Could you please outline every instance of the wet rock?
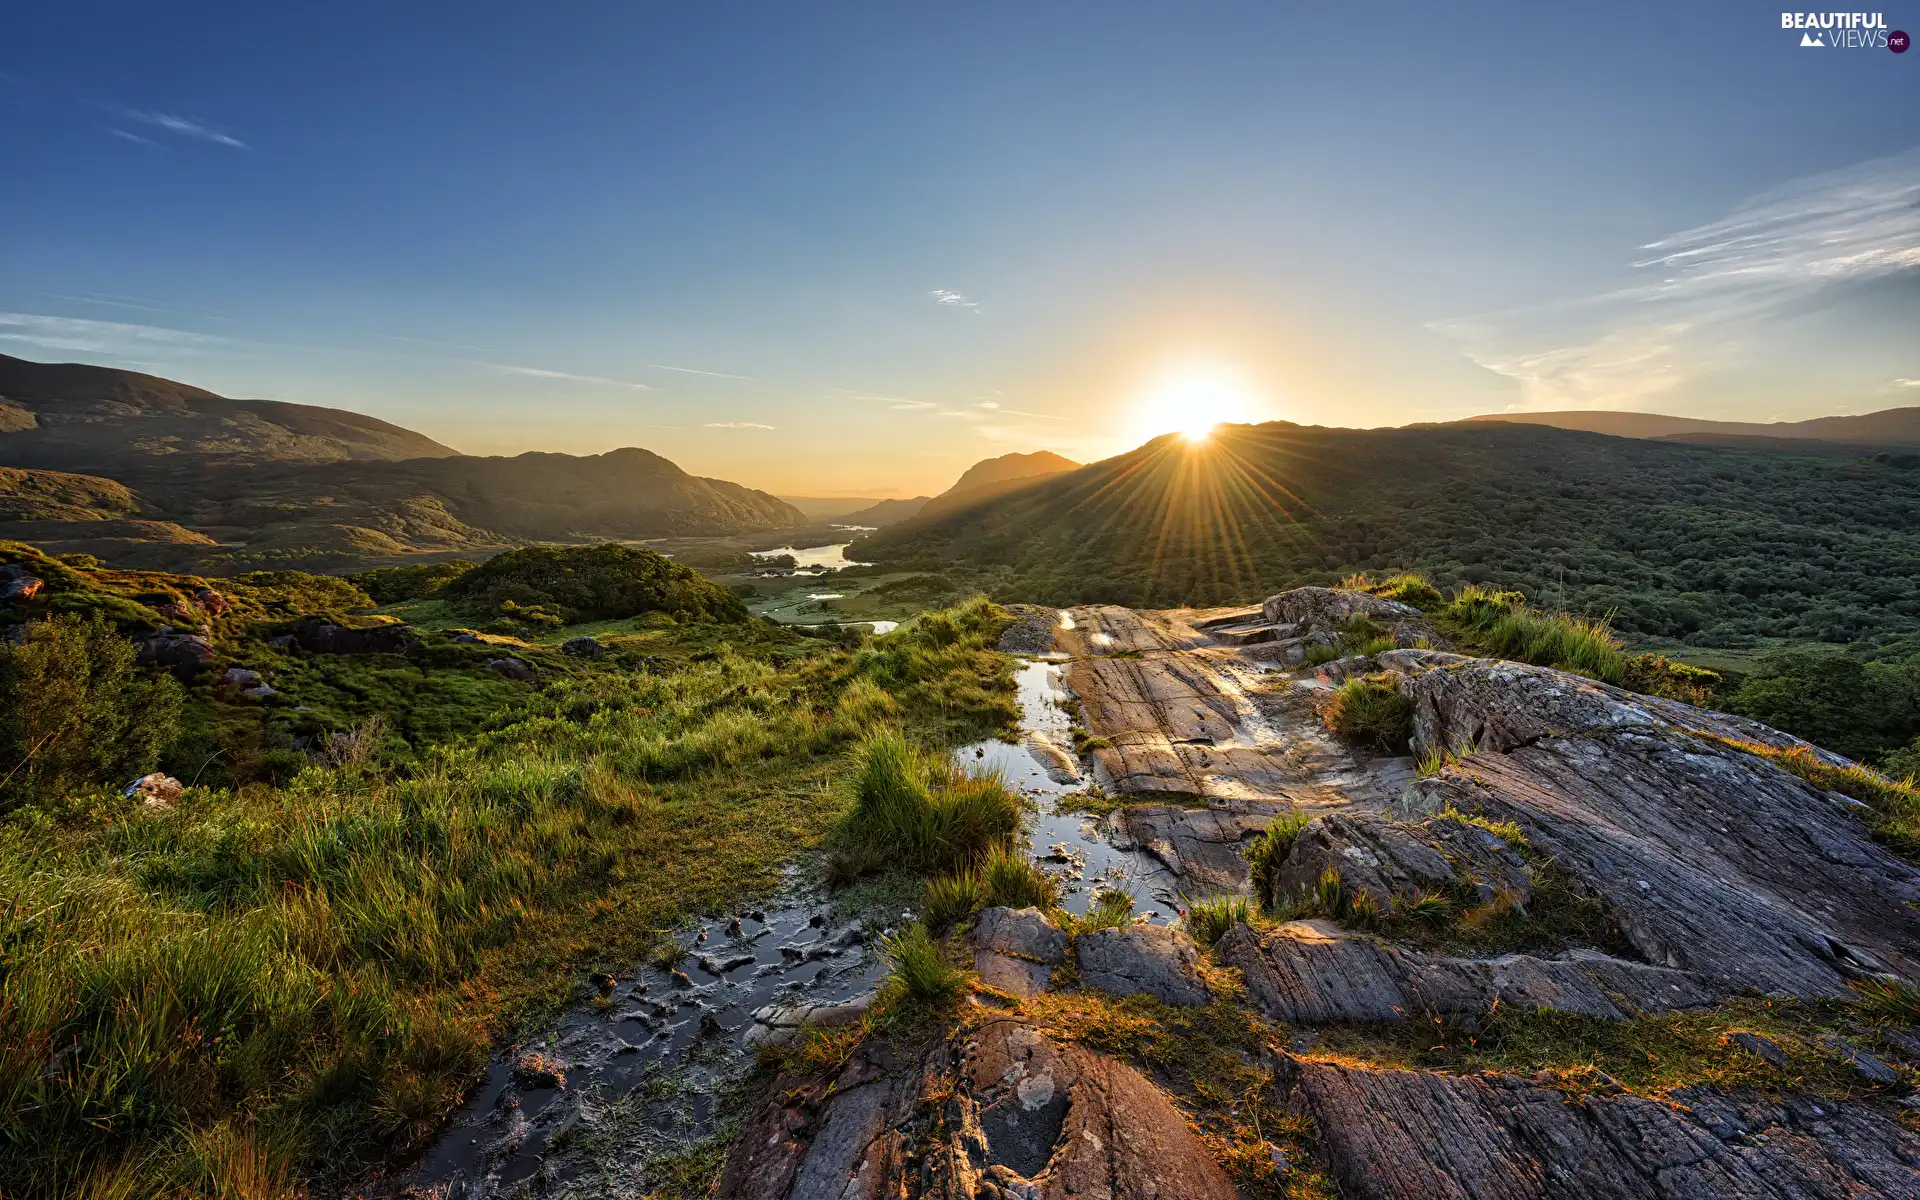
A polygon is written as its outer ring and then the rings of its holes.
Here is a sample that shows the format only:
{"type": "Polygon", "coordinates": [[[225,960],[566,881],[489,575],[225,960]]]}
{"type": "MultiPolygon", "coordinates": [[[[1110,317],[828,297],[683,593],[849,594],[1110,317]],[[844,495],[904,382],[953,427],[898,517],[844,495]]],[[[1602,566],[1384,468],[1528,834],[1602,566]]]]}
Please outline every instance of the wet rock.
{"type": "Polygon", "coordinates": [[[789,1044],[808,1028],[829,1029],[858,1024],[873,1005],[874,995],[869,993],[839,1004],[817,1005],[766,1006],[752,1013],[754,1023],[745,1036],[748,1046],[778,1046],[789,1044]]]}
{"type": "Polygon", "coordinates": [[[529,682],[537,678],[537,672],[532,665],[517,657],[507,656],[487,660],[484,666],[507,678],[522,682],[529,682]]]}
{"type": "Polygon", "coordinates": [[[1246,892],[1251,881],[1244,851],[1245,842],[1266,827],[1280,809],[1267,803],[1227,802],[1205,808],[1191,808],[1174,805],[1132,805],[1113,815],[1111,822],[1117,847],[1151,852],[1195,892],[1246,892]]]}
{"type": "Polygon", "coordinates": [[[151,635],[140,642],[135,661],[140,665],[157,667],[170,671],[183,681],[189,681],[214,658],[212,641],[204,635],[168,631],[151,635]]]}
{"type": "Polygon", "coordinates": [[[1197,973],[1198,951],[1185,931],[1167,926],[1137,925],[1128,927],[1102,929],[1079,935],[1074,944],[1082,985],[1116,995],[1149,994],[1166,1003],[1178,1005],[1204,1004],[1212,997],[1197,973]]]}
{"type": "Polygon", "coordinates": [[[1057,651],[1053,633],[1059,622],[1057,610],[1031,605],[1009,605],[1016,619],[1001,635],[996,647],[1003,653],[1026,655],[1040,655],[1057,651]]]}
{"type": "Polygon", "coordinates": [[[1721,994],[1708,983],[1688,973],[1626,961],[1592,951],[1574,950],[1552,959],[1522,954],[1478,959],[1423,954],[1350,933],[1324,920],[1291,922],[1261,933],[1237,925],[1220,940],[1221,962],[1241,969],[1254,1004],[1274,1019],[1306,1024],[1398,1022],[1430,1015],[1479,1016],[1501,1006],[1559,1011],[1610,1019],[1704,1006],[1721,994]]]}
{"type": "Polygon", "coordinates": [[[603,649],[602,644],[593,636],[581,636],[565,641],[560,648],[562,652],[570,655],[586,657],[594,657],[599,655],[603,649]]]}
{"type": "Polygon", "coordinates": [[[1548,669],[1417,651],[1391,653],[1415,703],[1415,743],[1422,748],[1478,748],[1469,759],[1416,784],[1411,795],[1428,812],[1450,807],[1517,824],[1531,845],[1601,898],[1634,948],[1650,962],[1698,972],[1729,992],[1748,989],[1805,998],[1845,996],[1852,978],[1920,975],[1920,924],[1885,919],[1920,902],[1920,869],[1875,842],[1867,825],[1829,794],[1721,738],[1793,748],[1823,761],[1844,761],[1773,730],[1669,701],[1656,701],[1548,669]]]}
{"type": "Polygon", "coordinates": [[[1073,1045],[1056,1044],[1023,1022],[992,1021],[918,1057],[905,1057],[883,1040],[864,1043],[832,1082],[780,1079],[736,1142],[714,1194],[720,1200],[876,1200],[910,1193],[940,1200],[1036,1196],[1064,1200],[1234,1200],[1233,1186],[1166,1098],[1132,1068],[1073,1045]]]}
{"type": "Polygon", "coordinates": [[[530,1052],[522,1055],[514,1061],[513,1076],[524,1087],[564,1088],[566,1081],[566,1065],[540,1052],[530,1052]]]}
{"type": "Polygon", "coordinates": [[[702,970],[713,976],[723,976],[732,971],[752,964],[756,961],[752,954],[741,954],[722,958],[702,955],[697,960],[702,970]]]}
{"type": "Polygon", "coordinates": [[[1057,965],[1064,960],[1067,944],[1067,936],[1047,920],[1037,908],[1013,909],[1002,907],[984,909],[978,916],[974,928],[974,941],[980,948],[1049,965],[1057,965]]]}
{"type": "Polygon", "coordinates": [[[411,628],[404,624],[388,624],[364,628],[351,628],[322,620],[304,622],[294,633],[295,642],[303,649],[313,653],[344,655],[385,654],[404,654],[418,644],[411,628]]]}
{"type": "Polygon", "coordinates": [[[1295,1112],[1314,1121],[1322,1154],[1341,1194],[1359,1200],[1405,1200],[1412,1197],[1603,1200],[1650,1197],[1662,1200],[1773,1200],[1786,1197],[1920,1196],[1920,1137],[1868,1106],[1795,1096],[1769,1100],[1754,1094],[1683,1088],[1664,1101],[1623,1094],[1573,1092],[1498,1074],[1448,1075],[1287,1058],[1278,1097],[1295,1112]]]}
{"type": "Polygon", "coordinates": [[[1334,628],[1359,617],[1388,622],[1422,617],[1421,611],[1413,607],[1366,593],[1319,587],[1300,587],[1269,597],[1261,608],[1268,624],[1334,628]]]}
{"type": "Polygon", "coordinates": [[[164,810],[172,807],[182,796],[185,786],[181,781],[167,774],[155,772],[136,779],[123,789],[123,796],[132,799],[138,799],[145,810],[164,810]]]}

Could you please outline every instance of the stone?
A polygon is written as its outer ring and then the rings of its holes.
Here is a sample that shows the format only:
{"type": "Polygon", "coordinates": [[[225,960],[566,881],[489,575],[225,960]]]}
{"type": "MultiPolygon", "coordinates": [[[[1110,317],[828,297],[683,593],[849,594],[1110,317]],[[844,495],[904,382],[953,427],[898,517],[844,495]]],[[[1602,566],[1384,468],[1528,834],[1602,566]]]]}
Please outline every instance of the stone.
{"type": "Polygon", "coordinates": [[[266,645],[277,651],[284,652],[292,650],[296,644],[296,638],[290,634],[283,634],[267,639],[266,645]]]}
{"type": "Polygon", "coordinates": [[[172,807],[182,795],[186,787],[178,779],[160,772],[154,772],[136,779],[123,789],[123,795],[128,798],[140,800],[143,808],[150,810],[164,810],[172,807]]]}
{"type": "Polygon", "coordinates": [[[829,1081],[780,1077],[735,1142],[712,1195],[719,1200],[878,1200],[911,1194],[933,1200],[1021,1197],[1081,1200],[1235,1200],[1234,1187],[1180,1114],[1152,1084],[1132,1068],[1076,1045],[1056,1043],[1025,1022],[1002,1018],[964,1032],[911,1057],[883,1039],[870,1038],[857,1047],[844,1068],[829,1081]]]}
{"type": "Polygon", "coordinates": [[[33,599],[44,589],[44,581],[34,576],[23,574],[0,584],[0,603],[21,602],[33,599]]]}
{"type": "Polygon", "coordinates": [[[158,667],[169,671],[184,682],[191,681],[198,672],[212,661],[215,654],[211,640],[205,635],[167,631],[150,635],[139,643],[136,658],[137,665],[158,667]]]}
{"type": "Polygon", "coordinates": [[[231,603],[223,594],[209,587],[202,587],[195,590],[193,594],[195,601],[204,612],[215,617],[225,615],[231,608],[231,603]]]}
{"type": "Polygon", "coordinates": [[[1037,908],[1013,909],[1002,907],[984,909],[975,920],[974,941],[981,949],[1022,958],[1041,964],[1056,965],[1064,961],[1067,945],[1067,935],[1051,924],[1037,908]]]}
{"type": "Polygon", "coordinates": [[[1363,592],[1317,587],[1300,587],[1269,597],[1263,602],[1262,611],[1267,623],[1275,625],[1292,624],[1323,629],[1337,628],[1352,619],[1364,617],[1385,623],[1421,617],[1420,609],[1363,592]]]}
{"type": "Polygon", "coordinates": [[[220,678],[221,685],[234,688],[250,687],[262,683],[263,679],[258,671],[241,667],[230,667],[223,672],[220,678]]]}
{"type": "Polygon", "coordinates": [[[405,654],[417,645],[417,639],[410,627],[402,623],[385,624],[364,628],[352,628],[321,620],[311,620],[302,624],[292,635],[301,648],[313,653],[344,655],[385,654],[405,654]]]}
{"type": "Polygon", "coordinates": [[[529,682],[537,678],[537,671],[532,665],[517,657],[507,656],[487,660],[484,666],[509,679],[522,682],[529,682]]]}
{"type": "Polygon", "coordinates": [[[540,1052],[531,1052],[522,1055],[515,1061],[512,1074],[523,1087],[552,1088],[564,1088],[566,1080],[566,1065],[540,1052]]]}
{"type": "Polygon", "coordinates": [[[1245,893],[1250,885],[1250,870],[1245,857],[1245,843],[1269,824],[1277,811],[1274,805],[1229,801],[1199,809],[1175,805],[1130,805],[1111,818],[1115,842],[1120,848],[1145,850],[1166,865],[1189,890],[1206,893],[1245,893]]]}
{"type": "Polygon", "coordinates": [[[1886,1086],[1899,1085],[1904,1079],[1896,1069],[1872,1053],[1852,1046],[1837,1037],[1829,1035],[1819,1039],[1821,1045],[1830,1053],[1850,1066],[1865,1079],[1872,1083],[1886,1086]]]}
{"type": "Polygon", "coordinates": [[[752,1014],[753,1025],[748,1030],[745,1040],[749,1047],[788,1045],[808,1029],[832,1029],[857,1024],[864,1019],[875,1000],[874,993],[867,993],[842,1003],[822,1005],[765,1006],[752,1014]]]}
{"type": "Polygon", "coordinates": [[[1341,1195],[1356,1200],[1406,1200],[1413,1197],[1480,1198],[1487,1200],[1626,1200],[1642,1196],[1662,1200],[1778,1200],[1785,1197],[1920,1197],[1920,1137],[1867,1105],[1790,1095],[1778,1099],[1699,1088],[1675,1090],[1665,1101],[1600,1089],[1563,1091],[1547,1084],[1496,1074],[1455,1075],[1365,1067],[1285,1056],[1275,1099],[1314,1124],[1320,1152],[1341,1195]]]}
{"type": "Polygon", "coordinates": [[[1479,1017],[1500,1007],[1550,1010],[1610,1019],[1700,1007],[1713,1003],[1721,993],[1708,982],[1685,972],[1622,960],[1590,950],[1573,950],[1553,958],[1516,954],[1483,959],[1424,954],[1343,930],[1329,921],[1290,922],[1261,933],[1236,925],[1217,946],[1222,963],[1241,969],[1255,1006],[1272,1018],[1293,1023],[1394,1023],[1429,1016],[1479,1017]]]}
{"type": "Polygon", "coordinates": [[[263,702],[273,697],[281,695],[278,690],[263,682],[254,686],[243,689],[237,694],[242,698],[256,702],[263,702]]]}
{"type": "Polygon", "coordinates": [[[560,647],[562,652],[571,655],[587,657],[598,656],[603,650],[602,644],[595,638],[591,636],[580,636],[564,642],[560,647]]]}
{"type": "Polygon", "coordinates": [[[1051,983],[1052,969],[1046,965],[987,949],[976,949],[974,956],[974,970],[981,984],[1026,1000],[1045,991],[1051,983]]]}
{"type": "Polygon", "coordinates": [[[1276,872],[1275,883],[1281,896],[1309,895],[1327,869],[1339,872],[1346,895],[1369,894],[1384,912],[1396,899],[1406,895],[1447,889],[1458,878],[1443,854],[1415,834],[1417,828],[1370,813],[1357,811],[1316,817],[1298,834],[1288,855],[1276,872]]]}
{"type": "Polygon", "coordinates": [[[1074,942],[1082,985],[1116,995],[1147,994],[1171,1005],[1205,1005],[1212,997],[1197,972],[1198,950],[1185,931],[1165,926],[1135,925],[1126,927],[1101,929],[1079,935],[1074,942]]]}

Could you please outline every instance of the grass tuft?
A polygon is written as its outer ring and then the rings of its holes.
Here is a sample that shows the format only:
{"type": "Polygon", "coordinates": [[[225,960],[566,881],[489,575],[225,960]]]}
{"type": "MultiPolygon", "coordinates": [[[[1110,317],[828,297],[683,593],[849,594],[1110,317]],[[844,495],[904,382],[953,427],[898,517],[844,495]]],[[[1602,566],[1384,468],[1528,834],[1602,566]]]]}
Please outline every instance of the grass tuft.
{"type": "Polygon", "coordinates": [[[924,750],[897,730],[885,730],[869,738],[857,751],[857,767],[851,784],[855,802],[836,833],[843,852],[841,876],[882,868],[896,868],[923,873],[961,872],[985,862],[991,851],[1008,846],[1019,826],[1020,802],[996,775],[972,776],[951,761],[944,752],[924,750]]]}
{"type": "Polygon", "coordinates": [[[1322,718],[1329,730],[1341,736],[1388,753],[1404,752],[1412,731],[1413,705],[1393,684],[1389,676],[1349,679],[1337,689],[1322,708],[1322,718]]]}
{"type": "Polygon", "coordinates": [[[968,975],[949,961],[942,945],[932,937],[924,923],[917,922],[901,933],[882,939],[879,950],[889,966],[878,1002],[890,1015],[912,1018],[928,1018],[948,1012],[957,1004],[968,983],[968,975]]]}
{"type": "Polygon", "coordinates": [[[1623,685],[1628,681],[1627,659],[1606,621],[1540,611],[1527,605],[1522,593],[1493,591],[1470,585],[1460,590],[1442,614],[1473,642],[1502,658],[1574,672],[1612,684],[1623,685]]]}
{"type": "Polygon", "coordinates": [[[1210,947],[1236,925],[1252,925],[1253,913],[1250,902],[1244,897],[1222,895],[1194,900],[1188,906],[1185,919],[1186,926],[1196,943],[1210,947]]]}

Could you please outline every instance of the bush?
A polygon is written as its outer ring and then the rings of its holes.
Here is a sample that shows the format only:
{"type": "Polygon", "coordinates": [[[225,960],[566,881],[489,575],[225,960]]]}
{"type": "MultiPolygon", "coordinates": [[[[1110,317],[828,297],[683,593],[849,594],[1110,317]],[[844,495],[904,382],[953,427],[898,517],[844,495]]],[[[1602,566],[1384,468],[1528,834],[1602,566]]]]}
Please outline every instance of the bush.
{"type": "Polygon", "coordinates": [[[837,832],[843,853],[852,861],[851,875],[888,866],[924,873],[953,873],[979,867],[994,849],[1005,849],[1019,828],[1020,809],[1018,800],[997,776],[970,776],[942,753],[924,751],[897,731],[886,730],[868,739],[858,751],[858,766],[852,782],[855,802],[837,832]]]}
{"type": "Polygon", "coordinates": [[[1400,693],[1387,676],[1349,679],[1337,689],[1321,711],[1328,729],[1343,737],[1366,744],[1388,753],[1403,752],[1412,733],[1413,703],[1400,693]]]}
{"type": "Polygon", "coordinates": [[[744,620],[747,612],[738,597],[692,570],[649,550],[610,543],[584,547],[529,547],[504,553],[443,585],[442,594],[488,613],[506,613],[509,602],[521,611],[541,609],[559,616],[567,623],[626,618],[659,611],[686,620],[744,620]]]}
{"type": "Polygon", "coordinates": [[[1757,720],[1858,761],[1894,751],[1920,734],[1920,666],[1863,662],[1833,648],[1795,648],[1769,654],[1724,704],[1727,711],[1757,720]]]}
{"type": "Polygon", "coordinates": [[[475,568],[475,564],[465,560],[452,560],[446,562],[381,568],[350,574],[346,578],[361,589],[378,604],[384,605],[425,598],[438,594],[444,586],[475,568]]]}
{"type": "Polygon", "coordinates": [[[1626,659],[1624,686],[1644,694],[1672,699],[1699,706],[1705,706],[1711,702],[1724,681],[1718,672],[1670,660],[1657,654],[1643,653],[1626,659]]]}
{"type": "Polygon", "coordinates": [[[881,997],[888,1007],[902,1006],[914,1015],[926,1015],[951,1008],[959,999],[967,984],[967,974],[949,962],[943,948],[929,933],[925,924],[917,922],[902,933],[881,940],[880,951],[889,966],[881,997]]]}
{"type": "Polygon", "coordinates": [[[102,784],[118,785],[151,770],[175,735],[183,699],[182,688],[169,676],[143,677],[135,668],[136,648],[100,616],[61,614],[30,625],[22,642],[0,646],[0,809],[31,801],[47,801],[102,784]]]}

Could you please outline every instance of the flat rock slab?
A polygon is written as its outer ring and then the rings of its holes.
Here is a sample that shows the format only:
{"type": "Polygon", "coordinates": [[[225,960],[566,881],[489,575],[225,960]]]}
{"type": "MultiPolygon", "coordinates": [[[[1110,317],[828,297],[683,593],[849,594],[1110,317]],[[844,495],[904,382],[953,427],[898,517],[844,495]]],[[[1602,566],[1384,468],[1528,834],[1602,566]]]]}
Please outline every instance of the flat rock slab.
{"type": "Polygon", "coordinates": [[[974,956],[974,969],[982,984],[1022,999],[1027,999],[1040,994],[1046,990],[1051,981],[1052,969],[1043,964],[986,949],[976,949],[974,956]]]}
{"type": "Polygon", "coordinates": [[[833,1080],[779,1079],[736,1141],[714,1192],[717,1200],[889,1200],[910,1194],[936,1200],[1013,1196],[1063,1200],[1235,1200],[1235,1189],[1178,1112],[1151,1083],[1130,1067],[1079,1047],[1055,1043],[1022,1021],[991,1021],[915,1058],[901,1058],[886,1042],[865,1042],[833,1080]]]}
{"type": "Polygon", "coordinates": [[[1579,1095],[1506,1075],[1455,1076],[1288,1058],[1280,1087],[1283,1102],[1316,1124],[1320,1151],[1343,1195],[1354,1200],[1710,1200],[1920,1198],[1920,1137],[1868,1106],[1803,1097],[1776,1100],[1697,1089],[1674,1093],[1668,1101],[1597,1091],[1579,1095]]]}
{"type": "Polygon", "coordinates": [[[1185,931],[1169,926],[1137,925],[1097,930],[1082,934],[1074,941],[1082,985],[1114,995],[1148,994],[1168,1004],[1194,1005],[1207,1003],[1212,997],[1197,973],[1198,951],[1185,931]]]}
{"type": "Polygon", "coordinates": [[[1108,823],[1116,844],[1123,849],[1137,849],[1153,854],[1193,890],[1244,893],[1250,888],[1250,869],[1244,854],[1244,843],[1263,829],[1286,808],[1273,804],[1233,801],[1196,809],[1175,805],[1133,805],[1116,812],[1108,823]]]}
{"type": "Polygon", "coordinates": [[[1052,966],[1064,961],[1067,945],[1067,935],[1050,922],[1036,907],[1017,908],[993,907],[982,911],[976,918],[973,935],[975,943],[980,949],[1052,966]]]}
{"type": "MultiPolygon", "coordinates": [[[[1848,995],[1848,981],[1881,974],[1920,979],[1920,922],[1893,917],[1920,904],[1920,868],[1877,844],[1852,803],[1812,786],[1772,763],[1715,739],[1759,740],[1750,724],[1669,702],[1653,702],[1563,673],[1501,662],[1422,654],[1402,686],[1415,700],[1417,744],[1479,750],[1414,787],[1420,806],[1432,811],[1450,806],[1518,824],[1531,844],[1603,899],[1625,935],[1646,960],[1707,975],[1727,991],[1749,989],[1806,998],[1848,995]]],[[[1770,743],[1805,747],[1806,754],[1833,757],[1769,730],[1770,743]]]]}
{"type": "Polygon", "coordinates": [[[1723,994],[1706,981],[1685,972],[1625,961],[1591,951],[1572,951],[1554,959],[1521,954],[1479,959],[1424,954],[1348,933],[1324,921],[1292,922],[1259,934],[1241,925],[1229,931],[1218,944],[1222,962],[1241,969],[1255,1004],[1270,1017],[1292,1023],[1389,1023],[1435,1015],[1478,1015],[1500,1006],[1559,1011],[1610,1019],[1710,1005],[1723,994]]]}

